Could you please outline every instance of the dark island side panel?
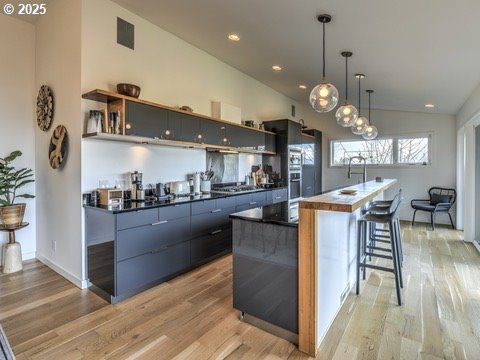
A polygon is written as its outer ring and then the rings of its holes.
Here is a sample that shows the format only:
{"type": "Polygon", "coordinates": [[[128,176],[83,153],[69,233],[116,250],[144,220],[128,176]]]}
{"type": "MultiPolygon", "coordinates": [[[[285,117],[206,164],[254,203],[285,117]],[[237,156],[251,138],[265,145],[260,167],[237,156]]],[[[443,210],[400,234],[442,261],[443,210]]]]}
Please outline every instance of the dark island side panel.
{"type": "Polygon", "coordinates": [[[238,219],[233,219],[233,303],[235,308],[270,323],[295,333],[298,333],[298,231],[296,227],[250,221],[238,219]]]}

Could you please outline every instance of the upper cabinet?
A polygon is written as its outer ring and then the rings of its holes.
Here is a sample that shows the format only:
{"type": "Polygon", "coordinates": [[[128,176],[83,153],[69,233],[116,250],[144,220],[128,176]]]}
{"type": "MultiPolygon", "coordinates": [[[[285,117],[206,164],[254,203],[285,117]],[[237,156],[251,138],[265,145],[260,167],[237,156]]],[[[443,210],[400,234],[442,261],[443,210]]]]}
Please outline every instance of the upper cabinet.
{"type": "Polygon", "coordinates": [[[93,137],[106,140],[149,143],[172,146],[227,149],[232,149],[241,152],[248,152],[270,154],[275,154],[275,134],[271,132],[226,122],[195,113],[191,113],[161,105],[101,90],[95,90],[83,95],[83,98],[107,103],[108,112],[115,111],[120,111],[121,117],[121,134],[117,135],[98,133],[84,135],[84,137],[93,137]]]}

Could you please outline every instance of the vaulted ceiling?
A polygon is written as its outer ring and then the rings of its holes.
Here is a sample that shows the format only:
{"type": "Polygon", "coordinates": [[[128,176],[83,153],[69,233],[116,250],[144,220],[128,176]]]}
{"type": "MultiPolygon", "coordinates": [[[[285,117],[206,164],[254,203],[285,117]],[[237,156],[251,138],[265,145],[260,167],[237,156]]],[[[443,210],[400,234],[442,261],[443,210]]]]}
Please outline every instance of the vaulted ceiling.
{"type": "Polygon", "coordinates": [[[480,20],[480,0],[408,0],[396,1],[374,0],[300,0],[246,0],[236,1],[214,0],[113,0],[124,7],[293,99],[305,102],[311,89],[321,78],[321,24],[315,19],[319,13],[330,13],[334,19],[327,27],[327,78],[344,94],[344,62],[339,53],[344,49],[355,52],[350,62],[351,77],[350,87],[351,100],[357,101],[357,92],[353,77],[354,72],[366,73],[365,88],[375,89],[373,107],[387,110],[427,111],[455,114],[480,81],[480,20]],[[242,38],[236,43],[227,40],[226,35],[236,31],[242,38]],[[282,65],[283,71],[276,73],[270,68],[274,64],[282,65]],[[425,103],[435,103],[435,110],[425,110],[425,103]],[[307,84],[308,90],[299,89],[298,84],[307,84]]]}

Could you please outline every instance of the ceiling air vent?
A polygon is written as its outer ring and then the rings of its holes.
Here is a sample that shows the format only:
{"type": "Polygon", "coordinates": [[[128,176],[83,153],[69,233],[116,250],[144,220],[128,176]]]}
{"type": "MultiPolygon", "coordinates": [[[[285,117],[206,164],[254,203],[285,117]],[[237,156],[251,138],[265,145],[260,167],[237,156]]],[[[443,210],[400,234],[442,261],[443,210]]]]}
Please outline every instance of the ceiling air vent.
{"type": "Polygon", "coordinates": [[[134,50],[134,25],[118,17],[117,18],[117,43],[124,46],[134,50]]]}

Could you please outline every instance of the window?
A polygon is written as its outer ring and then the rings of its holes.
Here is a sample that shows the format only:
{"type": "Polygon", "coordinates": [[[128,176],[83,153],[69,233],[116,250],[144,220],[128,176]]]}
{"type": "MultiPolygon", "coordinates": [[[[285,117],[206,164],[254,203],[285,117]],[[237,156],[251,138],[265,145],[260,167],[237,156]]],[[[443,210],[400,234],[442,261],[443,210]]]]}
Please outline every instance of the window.
{"type": "Polygon", "coordinates": [[[421,138],[410,138],[398,139],[398,163],[403,164],[427,164],[429,161],[429,137],[423,137],[421,138]]]}
{"type": "MultiPolygon", "coordinates": [[[[389,166],[402,165],[413,165],[417,164],[426,165],[430,163],[430,157],[431,135],[426,136],[410,137],[395,137],[371,140],[370,141],[362,140],[339,140],[331,141],[331,155],[330,166],[342,166],[348,165],[350,157],[359,155],[364,156],[367,160],[367,164],[374,165],[385,165],[389,166]]],[[[355,160],[354,164],[359,163],[355,160]]]]}

